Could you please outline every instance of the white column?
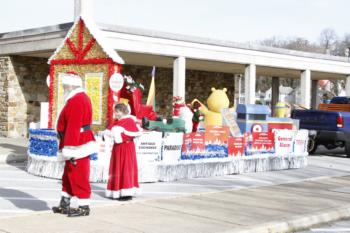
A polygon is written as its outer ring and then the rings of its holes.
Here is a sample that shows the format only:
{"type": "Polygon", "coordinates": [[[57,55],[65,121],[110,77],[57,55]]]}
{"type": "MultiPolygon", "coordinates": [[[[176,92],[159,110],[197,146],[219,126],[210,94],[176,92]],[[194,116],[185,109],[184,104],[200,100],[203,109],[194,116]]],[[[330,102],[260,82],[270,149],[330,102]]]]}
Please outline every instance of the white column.
{"type": "Polygon", "coordinates": [[[301,72],[301,79],[300,84],[301,90],[300,103],[299,103],[302,107],[309,108],[310,108],[311,98],[311,72],[310,70],[306,70],[301,72]]]}
{"type": "Polygon", "coordinates": [[[346,83],[345,90],[346,92],[346,96],[350,96],[350,76],[349,74],[346,78],[345,83],[346,81],[345,85],[346,83]]]}
{"type": "Polygon", "coordinates": [[[256,75],[256,68],[255,64],[250,64],[246,66],[245,71],[245,94],[245,104],[255,104],[255,93],[256,75]]]}
{"type": "Polygon", "coordinates": [[[318,80],[312,80],[311,83],[311,108],[313,109],[317,109],[317,108],[318,102],[317,104],[318,98],[317,99],[318,89],[318,80]]]}
{"type": "Polygon", "coordinates": [[[74,15],[74,20],[79,16],[81,15],[88,16],[92,17],[92,12],[93,4],[92,0],[75,0],[74,15]]]}
{"type": "Polygon", "coordinates": [[[185,57],[178,57],[178,58],[174,60],[173,73],[173,96],[180,96],[185,102],[185,86],[186,66],[186,61],[185,57]]]}

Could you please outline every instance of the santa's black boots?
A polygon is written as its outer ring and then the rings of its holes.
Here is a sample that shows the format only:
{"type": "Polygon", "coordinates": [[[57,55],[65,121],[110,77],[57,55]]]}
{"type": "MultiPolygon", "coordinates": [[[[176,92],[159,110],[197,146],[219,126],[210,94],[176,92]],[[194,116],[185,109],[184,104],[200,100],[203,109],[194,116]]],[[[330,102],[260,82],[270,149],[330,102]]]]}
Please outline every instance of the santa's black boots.
{"type": "Polygon", "coordinates": [[[84,205],[86,206],[79,206],[79,207],[75,209],[71,209],[69,213],[68,212],[68,217],[75,217],[84,216],[88,216],[90,212],[90,209],[88,205],[84,205]]]}
{"type": "Polygon", "coordinates": [[[66,197],[62,197],[60,201],[60,202],[59,206],[55,207],[52,207],[52,211],[55,213],[66,214],[68,214],[70,210],[70,198],[66,197]]]}
{"type": "Polygon", "coordinates": [[[132,196],[122,196],[117,200],[122,201],[128,201],[132,200],[132,196]]]}

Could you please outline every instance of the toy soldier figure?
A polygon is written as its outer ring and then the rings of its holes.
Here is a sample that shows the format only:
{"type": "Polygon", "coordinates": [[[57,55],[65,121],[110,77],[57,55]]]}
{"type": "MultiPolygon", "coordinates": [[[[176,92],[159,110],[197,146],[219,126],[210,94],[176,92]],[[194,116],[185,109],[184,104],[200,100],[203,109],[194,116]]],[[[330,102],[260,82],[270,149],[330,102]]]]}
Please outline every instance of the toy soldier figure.
{"type": "Polygon", "coordinates": [[[59,148],[60,150],[59,154],[65,162],[64,172],[62,178],[62,196],[59,206],[51,208],[54,213],[66,214],[70,217],[83,216],[89,215],[90,211],[89,205],[90,201],[91,189],[89,181],[90,171],[90,155],[97,152],[97,148],[94,136],[91,129],[92,119],[92,109],[91,102],[89,98],[82,87],[82,80],[76,72],[69,72],[63,76],[62,82],[64,91],[64,106],[58,116],[57,131],[60,138],[59,148]],[[79,208],[70,208],[70,199],[75,196],[78,200],[79,208]]]}

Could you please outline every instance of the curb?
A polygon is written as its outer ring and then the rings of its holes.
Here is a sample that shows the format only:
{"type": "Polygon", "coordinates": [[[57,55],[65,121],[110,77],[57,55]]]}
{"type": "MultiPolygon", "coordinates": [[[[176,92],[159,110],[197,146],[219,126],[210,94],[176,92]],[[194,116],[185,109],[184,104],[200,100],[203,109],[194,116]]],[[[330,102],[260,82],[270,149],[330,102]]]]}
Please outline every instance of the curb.
{"type": "Polygon", "coordinates": [[[292,232],[304,230],[311,227],[315,225],[322,224],[350,217],[350,204],[349,206],[343,207],[336,209],[331,210],[327,212],[311,214],[310,215],[306,215],[292,219],[291,220],[278,222],[278,221],[269,222],[265,224],[245,230],[231,231],[226,232],[229,233],[275,233],[292,232]]]}
{"type": "Polygon", "coordinates": [[[0,157],[0,164],[17,163],[23,162],[27,161],[27,154],[16,154],[10,153],[8,154],[1,154],[0,157]]]}

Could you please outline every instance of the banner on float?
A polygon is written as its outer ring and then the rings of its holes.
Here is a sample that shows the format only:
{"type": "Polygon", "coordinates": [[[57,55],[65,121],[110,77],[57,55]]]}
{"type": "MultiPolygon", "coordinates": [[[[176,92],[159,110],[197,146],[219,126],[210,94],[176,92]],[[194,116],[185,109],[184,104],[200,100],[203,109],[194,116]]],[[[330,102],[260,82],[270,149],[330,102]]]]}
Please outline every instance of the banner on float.
{"type": "Polygon", "coordinates": [[[228,126],[206,126],[205,137],[205,144],[227,144],[229,135],[229,130],[228,126]]]}
{"type": "Polygon", "coordinates": [[[245,155],[249,156],[250,155],[258,154],[273,153],[275,152],[274,137],[273,133],[267,132],[254,132],[245,135],[247,142],[247,146],[245,151],[245,155]]]}
{"type": "Polygon", "coordinates": [[[274,133],[276,130],[285,129],[292,130],[293,128],[293,124],[292,120],[291,122],[284,122],[280,121],[282,122],[269,122],[268,125],[268,132],[274,133]]]}
{"type": "Polygon", "coordinates": [[[228,155],[228,144],[229,130],[228,126],[207,126],[206,128],[205,135],[205,139],[206,157],[209,158],[220,158],[227,157],[228,155]]]}
{"type": "Polygon", "coordinates": [[[161,160],[168,163],[174,163],[178,162],[181,158],[181,150],[183,143],[183,133],[180,133],[166,132],[163,139],[162,154],[161,160]]]}
{"type": "Polygon", "coordinates": [[[188,133],[183,135],[183,142],[182,151],[186,153],[191,152],[199,152],[204,153],[205,151],[205,140],[204,133],[200,132],[196,132],[198,133],[188,133]]]}
{"type": "Polygon", "coordinates": [[[253,150],[260,152],[260,151],[269,152],[273,152],[274,148],[274,136],[272,133],[266,132],[256,132],[252,133],[252,135],[253,138],[252,145],[253,150]]]}
{"type": "Polygon", "coordinates": [[[243,137],[229,137],[228,140],[228,156],[241,156],[244,154],[245,150],[245,137],[241,136],[243,137]]]}
{"type": "Polygon", "coordinates": [[[291,130],[275,130],[275,149],[276,155],[284,155],[289,154],[293,152],[293,147],[294,141],[295,131],[291,130]]]}
{"type": "Polygon", "coordinates": [[[205,141],[205,137],[203,132],[198,132],[196,133],[190,133],[184,134],[183,139],[184,137],[183,143],[181,157],[181,159],[186,160],[193,160],[205,158],[206,154],[205,141]]]}
{"type": "Polygon", "coordinates": [[[153,162],[154,161],[160,160],[161,155],[162,139],[162,132],[148,131],[150,132],[143,132],[143,134],[139,137],[135,138],[135,143],[137,158],[138,159],[145,161],[153,162]]]}
{"type": "Polygon", "coordinates": [[[308,130],[306,130],[302,129],[297,132],[294,139],[294,145],[293,152],[297,154],[302,154],[306,152],[307,152],[308,140],[308,130]]]}

